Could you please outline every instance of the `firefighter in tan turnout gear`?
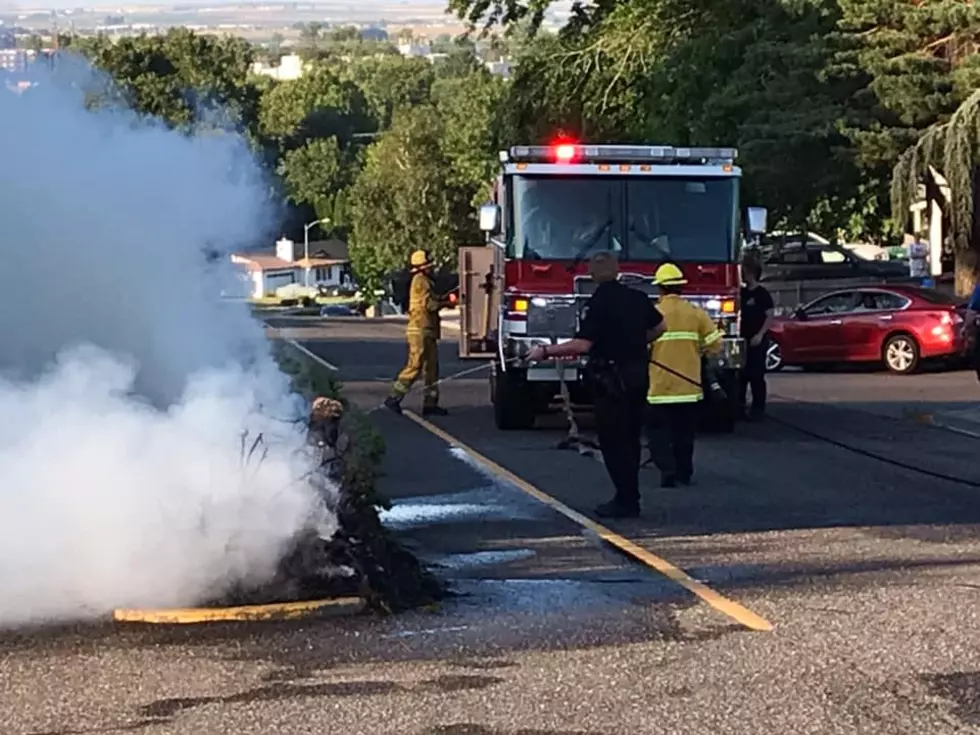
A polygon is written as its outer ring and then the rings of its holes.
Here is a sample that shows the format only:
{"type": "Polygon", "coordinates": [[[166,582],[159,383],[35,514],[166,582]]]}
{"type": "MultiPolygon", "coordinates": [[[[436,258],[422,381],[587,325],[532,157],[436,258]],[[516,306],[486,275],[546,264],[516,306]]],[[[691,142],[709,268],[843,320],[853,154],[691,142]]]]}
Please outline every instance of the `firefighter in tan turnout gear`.
{"type": "Polygon", "coordinates": [[[690,484],[694,473],[693,460],[696,426],[700,402],[705,398],[702,383],[702,354],[716,354],[721,348],[722,334],[705,311],[682,298],[683,287],[687,282],[682,271],[673,263],[666,263],[658,268],[653,280],[662,293],[657,306],[666,324],[666,331],[650,347],[649,385],[647,415],[647,430],[652,460],[661,473],[663,488],[690,484]]]}
{"type": "Polygon", "coordinates": [[[446,410],[438,406],[439,392],[438,342],[440,335],[440,310],[455,303],[454,294],[444,297],[435,295],[431,274],[432,264],[425,251],[419,250],[412,253],[410,261],[411,269],[411,279],[406,336],[408,347],[408,358],[392,387],[391,395],[385,400],[385,406],[395,412],[401,414],[401,402],[421,373],[424,382],[423,415],[446,415],[446,410]]]}

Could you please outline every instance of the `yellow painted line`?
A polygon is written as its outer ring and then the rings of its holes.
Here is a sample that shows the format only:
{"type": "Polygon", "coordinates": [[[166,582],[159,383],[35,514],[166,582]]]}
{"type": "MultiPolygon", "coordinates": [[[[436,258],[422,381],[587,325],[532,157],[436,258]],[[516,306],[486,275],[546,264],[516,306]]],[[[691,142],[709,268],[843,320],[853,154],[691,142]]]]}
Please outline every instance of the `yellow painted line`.
{"type": "Polygon", "coordinates": [[[341,614],[352,614],[360,612],[366,607],[366,601],[359,597],[344,597],[309,601],[216,608],[133,609],[117,609],[113,611],[113,619],[117,622],[160,624],[194,624],[220,622],[250,622],[292,620],[299,619],[322,613],[341,614]]]}
{"type": "Polygon", "coordinates": [[[402,413],[412,421],[449,444],[462,450],[486,467],[489,471],[511,483],[529,495],[547,505],[584,528],[594,533],[602,540],[680,585],[716,610],[731,618],[748,629],[767,632],[773,630],[773,624],[736,602],[721,595],[664,559],[659,557],[606,527],[577,512],[510,471],[476,451],[447,432],[411,411],[406,410],[402,413]]]}

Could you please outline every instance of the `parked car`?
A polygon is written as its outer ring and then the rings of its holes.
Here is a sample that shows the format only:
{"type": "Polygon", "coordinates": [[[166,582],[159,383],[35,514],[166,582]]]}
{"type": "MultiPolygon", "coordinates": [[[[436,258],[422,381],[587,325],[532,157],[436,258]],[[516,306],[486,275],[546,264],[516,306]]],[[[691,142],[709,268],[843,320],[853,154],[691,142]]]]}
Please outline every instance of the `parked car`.
{"type": "Polygon", "coordinates": [[[346,304],[330,304],[323,306],[320,310],[320,317],[336,317],[340,316],[345,317],[357,315],[350,305],[346,304]]]}
{"type": "Polygon", "coordinates": [[[767,242],[760,249],[765,268],[763,277],[768,281],[790,281],[812,279],[870,278],[895,279],[909,278],[908,264],[889,260],[864,258],[855,249],[820,241],[812,235],[805,240],[799,237],[791,239],[778,238],[767,242]]]}
{"type": "Polygon", "coordinates": [[[785,366],[815,367],[843,363],[883,363],[892,372],[902,374],[913,373],[923,360],[944,360],[952,362],[963,357],[964,346],[959,335],[966,304],[962,300],[934,290],[910,286],[867,286],[834,291],[815,299],[787,317],[777,317],[770,333],[772,343],[767,356],[767,369],[778,370],[785,366]]]}

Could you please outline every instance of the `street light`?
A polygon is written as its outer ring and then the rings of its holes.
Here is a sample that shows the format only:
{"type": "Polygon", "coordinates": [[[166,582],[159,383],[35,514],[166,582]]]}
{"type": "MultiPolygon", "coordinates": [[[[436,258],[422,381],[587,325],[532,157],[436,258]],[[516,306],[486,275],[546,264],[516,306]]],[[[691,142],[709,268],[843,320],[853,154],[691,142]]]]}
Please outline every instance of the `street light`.
{"type": "Polygon", "coordinates": [[[329,224],[329,218],[325,218],[308,223],[304,226],[304,258],[306,262],[305,265],[305,286],[309,287],[310,264],[309,261],[309,231],[311,228],[321,224],[329,224]]]}

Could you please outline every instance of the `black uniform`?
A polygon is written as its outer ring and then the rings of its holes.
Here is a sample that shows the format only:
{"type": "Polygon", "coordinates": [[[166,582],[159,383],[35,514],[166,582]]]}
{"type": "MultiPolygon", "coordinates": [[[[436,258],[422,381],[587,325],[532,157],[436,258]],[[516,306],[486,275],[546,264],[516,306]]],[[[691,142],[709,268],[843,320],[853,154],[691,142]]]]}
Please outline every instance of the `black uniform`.
{"type": "Polygon", "coordinates": [[[604,461],[616,490],[614,501],[606,510],[639,511],[639,471],[641,456],[641,438],[648,385],[648,369],[649,351],[646,332],[657,327],[664,319],[645,294],[615,281],[601,283],[587,304],[577,337],[593,343],[589,355],[589,371],[594,393],[597,435],[604,461]]]}
{"type": "MultiPolygon", "coordinates": [[[[740,379],[740,402],[743,409],[746,405],[748,388],[751,387],[752,397],[752,415],[761,416],[765,411],[767,387],[765,378],[766,374],[765,364],[768,347],[768,340],[765,334],[759,346],[747,345],[746,362],[740,379]]],[[[774,308],[774,302],[768,290],[758,283],[754,288],[742,287],[741,292],[741,335],[747,342],[757,335],[764,325],[767,311],[774,308]]]]}

